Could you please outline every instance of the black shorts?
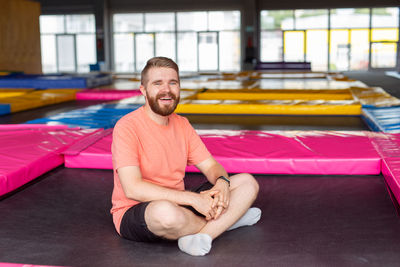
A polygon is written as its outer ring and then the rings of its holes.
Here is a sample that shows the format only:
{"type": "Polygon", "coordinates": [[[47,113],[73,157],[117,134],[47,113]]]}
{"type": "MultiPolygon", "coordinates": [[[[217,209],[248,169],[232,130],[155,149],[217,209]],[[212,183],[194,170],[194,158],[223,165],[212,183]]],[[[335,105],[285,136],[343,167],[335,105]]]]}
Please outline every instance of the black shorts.
{"type": "MultiPolygon", "coordinates": [[[[168,241],[164,238],[154,234],[149,230],[145,221],[145,211],[147,207],[150,202],[142,202],[127,210],[123,216],[120,227],[120,233],[122,237],[131,240],[141,242],[151,242],[168,241]]],[[[194,189],[190,190],[190,191],[199,193],[203,191],[208,190],[214,186],[211,183],[207,182],[194,189]]],[[[189,206],[183,206],[190,210],[195,214],[199,216],[204,216],[196,211],[193,207],[189,206]]]]}

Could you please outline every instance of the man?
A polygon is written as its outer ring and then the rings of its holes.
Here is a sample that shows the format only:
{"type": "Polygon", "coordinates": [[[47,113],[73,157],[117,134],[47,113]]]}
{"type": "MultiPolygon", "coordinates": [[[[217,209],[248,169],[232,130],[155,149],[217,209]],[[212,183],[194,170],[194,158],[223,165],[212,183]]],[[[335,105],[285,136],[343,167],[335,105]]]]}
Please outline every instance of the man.
{"type": "Polygon", "coordinates": [[[131,240],[149,242],[164,240],[178,240],[178,245],[181,250],[193,256],[205,255],[210,251],[213,240],[224,232],[238,227],[255,224],[260,218],[262,210],[250,207],[258,195],[258,182],[249,174],[238,174],[230,177],[221,165],[212,157],[187,119],[173,113],[179,101],[180,91],[179,69],[175,62],[165,57],[157,57],[149,60],[142,72],[140,89],[146,100],[145,105],[122,118],[114,127],[112,148],[114,175],[114,186],[111,211],[117,232],[123,237],[131,240]],[[194,165],[204,174],[208,181],[195,191],[185,191],[183,181],[186,165],[194,165]]]}

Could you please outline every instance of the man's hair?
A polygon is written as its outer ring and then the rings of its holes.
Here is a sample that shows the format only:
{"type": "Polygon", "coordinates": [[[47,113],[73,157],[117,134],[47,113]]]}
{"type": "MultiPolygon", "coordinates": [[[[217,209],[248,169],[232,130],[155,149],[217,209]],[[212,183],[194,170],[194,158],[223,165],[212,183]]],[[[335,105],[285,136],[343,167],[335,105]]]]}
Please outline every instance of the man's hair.
{"type": "Polygon", "coordinates": [[[148,76],[147,78],[148,71],[152,68],[161,68],[161,67],[174,69],[177,73],[179,80],[179,68],[177,64],[171,59],[166,57],[153,57],[147,61],[147,63],[141,73],[141,85],[146,85],[148,81],[148,76]]]}

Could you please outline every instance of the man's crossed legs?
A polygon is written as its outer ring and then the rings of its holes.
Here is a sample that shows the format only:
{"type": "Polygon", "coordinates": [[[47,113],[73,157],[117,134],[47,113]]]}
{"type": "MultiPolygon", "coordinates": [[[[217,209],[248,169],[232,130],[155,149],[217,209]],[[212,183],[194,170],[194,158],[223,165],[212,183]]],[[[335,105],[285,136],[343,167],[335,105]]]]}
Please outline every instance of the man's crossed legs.
{"type": "Polygon", "coordinates": [[[190,210],[169,201],[162,200],[142,203],[134,207],[136,216],[126,214],[123,219],[121,225],[121,235],[128,239],[132,239],[136,241],[154,241],[162,239],[173,240],[178,240],[178,245],[181,250],[191,255],[198,256],[207,254],[211,250],[212,241],[224,232],[228,230],[232,230],[242,226],[253,225],[261,218],[261,210],[257,208],[250,208],[257,196],[259,188],[258,184],[252,175],[243,173],[231,176],[229,207],[222,213],[218,219],[213,219],[208,221],[203,217],[197,215],[190,210]],[[138,227],[145,228],[136,236],[133,227],[138,227]],[[143,217],[138,221],[139,216],[143,217]]]}

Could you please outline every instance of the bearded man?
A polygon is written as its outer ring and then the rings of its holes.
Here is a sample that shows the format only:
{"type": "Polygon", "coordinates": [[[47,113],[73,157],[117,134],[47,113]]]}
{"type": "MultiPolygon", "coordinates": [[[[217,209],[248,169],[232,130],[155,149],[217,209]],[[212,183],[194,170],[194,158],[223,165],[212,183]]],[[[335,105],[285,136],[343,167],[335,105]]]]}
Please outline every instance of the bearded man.
{"type": "Polygon", "coordinates": [[[184,252],[194,256],[206,255],[210,250],[213,240],[226,231],[240,227],[254,224],[261,218],[261,209],[250,207],[258,195],[259,186],[253,176],[245,173],[229,176],[225,170],[211,155],[187,119],[173,113],[179,103],[180,89],[179,69],[175,62],[166,57],[156,57],[149,60],[142,72],[140,90],[146,100],[145,105],[121,118],[114,128],[112,148],[114,183],[111,212],[116,230],[121,237],[131,240],[142,242],[157,242],[165,240],[178,240],[178,247],[184,252]],[[184,185],[185,169],[187,165],[195,165],[206,177],[207,181],[195,190],[187,191],[184,185]]]}

